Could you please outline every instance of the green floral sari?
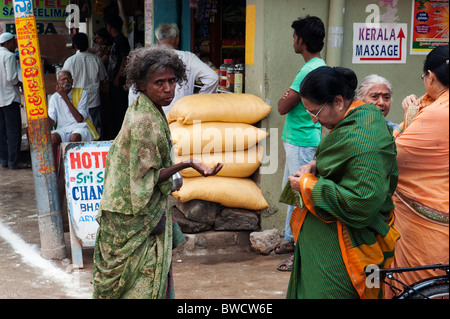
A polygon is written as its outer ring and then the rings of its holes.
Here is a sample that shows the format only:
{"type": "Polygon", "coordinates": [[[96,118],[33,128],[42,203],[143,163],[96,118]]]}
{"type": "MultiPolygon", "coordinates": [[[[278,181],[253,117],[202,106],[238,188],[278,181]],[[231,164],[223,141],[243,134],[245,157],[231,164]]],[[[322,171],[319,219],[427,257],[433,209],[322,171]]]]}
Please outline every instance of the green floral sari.
{"type": "Polygon", "coordinates": [[[185,240],[177,224],[172,222],[172,213],[168,204],[168,198],[172,185],[172,179],[158,184],[160,171],[173,165],[170,154],[171,150],[171,137],[168,122],[146,95],[142,94],[128,109],[120,132],[114,141],[108,154],[105,172],[104,191],[97,219],[99,224],[94,255],[94,267],[93,272],[94,298],[173,298],[173,287],[171,283],[171,267],[172,249],[185,240]],[[164,231],[159,234],[151,233],[164,216],[166,220],[164,231]]]}

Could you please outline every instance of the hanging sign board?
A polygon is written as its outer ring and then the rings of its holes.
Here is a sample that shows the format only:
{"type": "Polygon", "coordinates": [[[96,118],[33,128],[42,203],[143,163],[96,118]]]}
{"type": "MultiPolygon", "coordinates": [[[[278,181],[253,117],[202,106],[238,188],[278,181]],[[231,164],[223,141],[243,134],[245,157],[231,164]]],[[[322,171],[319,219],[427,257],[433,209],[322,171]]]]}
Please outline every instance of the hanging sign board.
{"type": "Polygon", "coordinates": [[[352,63],[364,64],[370,64],[406,63],[407,48],[406,46],[407,24],[399,23],[380,23],[376,26],[371,25],[364,23],[353,23],[353,52],[352,63]]]}
{"type": "Polygon", "coordinates": [[[438,46],[448,45],[449,39],[449,0],[431,0],[427,1],[417,0],[412,0],[411,29],[411,54],[421,54],[426,55],[433,49],[438,46]]]}
{"type": "MultiPolygon", "coordinates": [[[[23,9],[27,6],[32,9],[27,10],[34,15],[37,19],[44,20],[65,20],[68,15],[66,8],[70,1],[68,0],[33,0],[35,1],[27,0],[20,0],[14,2],[23,9]]],[[[1,6],[0,19],[7,19],[14,18],[14,14],[17,9],[14,7],[13,0],[0,0],[1,6]]]]}
{"type": "Polygon", "coordinates": [[[153,38],[154,36],[154,29],[153,31],[154,25],[153,27],[154,21],[154,14],[153,16],[154,11],[153,4],[153,0],[145,0],[144,8],[145,12],[144,11],[145,19],[145,45],[148,46],[152,45],[154,42],[153,38]]]}
{"type": "Polygon", "coordinates": [[[83,247],[94,247],[98,225],[96,219],[100,202],[103,192],[104,171],[106,162],[106,156],[113,141],[100,141],[98,142],[85,142],[69,143],[65,146],[64,159],[66,193],[71,230],[78,239],[83,247]]]}
{"type": "MultiPolygon", "coordinates": [[[[44,34],[48,35],[61,34],[67,34],[67,28],[64,21],[36,21],[37,34],[39,35],[44,34]]],[[[16,26],[14,21],[6,20],[0,20],[0,34],[4,32],[9,32],[16,35],[16,26]]]]}

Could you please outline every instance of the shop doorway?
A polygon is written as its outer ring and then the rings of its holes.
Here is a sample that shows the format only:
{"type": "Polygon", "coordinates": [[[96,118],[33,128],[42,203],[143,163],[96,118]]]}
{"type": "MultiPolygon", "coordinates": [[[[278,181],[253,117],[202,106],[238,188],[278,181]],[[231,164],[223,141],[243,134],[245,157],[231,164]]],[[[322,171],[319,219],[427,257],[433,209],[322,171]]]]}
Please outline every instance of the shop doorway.
{"type": "Polygon", "coordinates": [[[199,56],[204,62],[209,64],[214,68],[218,69],[225,59],[233,59],[234,63],[245,63],[245,36],[246,0],[223,0],[219,1],[205,0],[199,0],[197,1],[191,1],[191,51],[199,56]]]}

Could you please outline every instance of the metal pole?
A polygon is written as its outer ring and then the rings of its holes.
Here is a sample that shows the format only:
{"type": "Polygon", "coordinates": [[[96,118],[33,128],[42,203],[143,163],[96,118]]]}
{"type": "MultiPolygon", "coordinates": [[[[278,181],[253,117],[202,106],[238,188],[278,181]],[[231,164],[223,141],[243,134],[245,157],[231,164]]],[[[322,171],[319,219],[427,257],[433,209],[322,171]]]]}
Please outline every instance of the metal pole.
{"type": "Polygon", "coordinates": [[[344,31],[345,0],[330,0],[328,28],[328,38],[326,52],[326,62],[328,66],[342,66],[342,54],[344,31]]]}
{"type": "Polygon", "coordinates": [[[36,198],[42,257],[49,259],[62,259],[66,257],[66,253],[60,206],[58,195],[56,174],[51,142],[50,130],[48,126],[48,118],[46,96],[43,80],[41,58],[32,0],[13,0],[15,16],[15,22],[22,73],[23,87],[27,116],[31,156],[36,198]]]}

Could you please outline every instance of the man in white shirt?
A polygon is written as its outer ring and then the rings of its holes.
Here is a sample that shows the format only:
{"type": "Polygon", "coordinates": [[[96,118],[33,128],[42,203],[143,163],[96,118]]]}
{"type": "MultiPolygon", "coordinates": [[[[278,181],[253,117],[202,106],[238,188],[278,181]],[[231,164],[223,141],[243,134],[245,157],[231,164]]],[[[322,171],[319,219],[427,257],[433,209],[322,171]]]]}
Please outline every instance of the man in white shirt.
{"type": "Polygon", "coordinates": [[[65,62],[63,68],[71,72],[74,82],[72,87],[79,88],[83,88],[88,94],[88,109],[94,125],[98,130],[100,127],[100,115],[101,111],[100,88],[101,83],[105,80],[107,75],[105,67],[101,60],[98,56],[87,51],[88,47],[88,36],[84,33],[76,33],[72,39],[72,47],[77,50],[76,54],[68,58],[65,62]]]}
{"type": "Polygon", "coordinates": [[[88,91],[82,90],[81,97],[77,98],[77,102],[74,101],[74,90],[72,90],[73,79],[69,71],[63,69],[57,74],[58,79],[56,89],[56,93],[50,98],[48,110],[49,124],[52,128],[56,124],[56,129],[51,132],[53,151],[56,159],[57,149],[61,142],[93,141],[93,137],[88,128],[88,124],[84,119],[90,118],[88,110],[88,91]]]}
{"type": "MultiPolygon", "coordinates": [[[[181,87],[177,82],[174,98],[170,105],[162,107],[166,115],[177,100],[185,96],[193,94],[195,81],[199,79],[203,85],[198,94],[206,94],[216,92],[218,86],[219,80],[218,74],[191,52],[187,51],[182,51],[176,50],[179,43],[179,28],[174,24],[162,24],[156,29],[155,34],[158,45],[163,45],[173,49],[175,51],[186,66],[187,83],[183,83],[181,87]]],[[[134,93],[134,88],[130,88],[129,93],[129,105],[138,97],[139,93],[134,93]]]]}
{"type": "Polygon", "coordinates": [[[19,164],[18,159],[19,159],[21,143],[21,131],[22,127],[20,109],[20,105],[21,101],[19,88],[20,82],[18,78],[17,69],[16,57],[14,53],[17,47],[17,43],[13,34],[7,32],[0,34],[0,163],[3,168],[8,167],[12,169],[25,168],[29,168],[29,165],[19,164]]]}

